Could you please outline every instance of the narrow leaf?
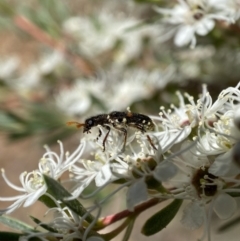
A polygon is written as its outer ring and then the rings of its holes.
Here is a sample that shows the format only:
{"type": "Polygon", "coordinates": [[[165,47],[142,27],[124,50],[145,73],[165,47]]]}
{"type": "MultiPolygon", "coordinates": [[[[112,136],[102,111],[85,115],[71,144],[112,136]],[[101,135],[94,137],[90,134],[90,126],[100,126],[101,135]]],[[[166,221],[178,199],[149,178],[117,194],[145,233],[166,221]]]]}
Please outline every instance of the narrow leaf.
{"type": "MultiPolygon", "coordinates": [[[[1,216],[0,217],[0,222],[11,228],[24,232],[30,232],[28,231],[33,232],[37,232],[33,227],[25,223],[13,218],[3,215],[1,216]]],[[[0,240],[2,240],[1,237],[0,240]]]]}
{"type": "Polygon", "coordinates": [[[175,216],[177,213],[182,203],[182,200],[176,199],[167,206],[164,208],[147,220],[143,227],[141,232],[146,236],[150,236],[155,234],[160,231],[168,225],[175,216]]]}
{"type": "Polygon", "coordinates": [[[126,230],[123,238],[122,241],[128,241],[132,232],[136,218],[138,217],[136,216],[134,217],[130,220],[130,221],[128,226],[126,230]]]}
{"type": "MultiPolygon", "coordinates": [[[[84,207],[77,199],[71,200],[65,200],[66,198],[71,197],[71,194],[65,189],[64,189],[60,183],[50,177],[46,175],[44,175],[44,179],[46,184],[48,188],[48,193],[58,200],[60,200],[69,208],[81,217],[87,213],[87,211],[84,207]]],[[[91,214],[88,214],[87,218],[86,216],[86,221],[91,222],[95,219],[94,218],[91,214]]]]}
{"type": "Polygon", "coordinates": [[[48,196],[46,195],[42,195],[38,200],[45,204],[48,208],[52,208],[57,207],[57,206],[53,200],[48,196]]]}
{"type": "Polygon", "coordinates": [[[54,232],[57,233],[58,231],[48,225],[41,222],[42,221],[32,216],[29,217],[38,225],[46,230],[50,232],[54,232]]]}

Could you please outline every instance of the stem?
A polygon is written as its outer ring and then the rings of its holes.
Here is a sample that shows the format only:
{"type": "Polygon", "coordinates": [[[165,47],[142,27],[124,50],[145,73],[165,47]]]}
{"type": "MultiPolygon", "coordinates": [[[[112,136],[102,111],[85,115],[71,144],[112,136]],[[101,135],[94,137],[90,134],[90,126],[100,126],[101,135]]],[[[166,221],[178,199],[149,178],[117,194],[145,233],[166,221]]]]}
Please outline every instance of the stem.
{"type": "Polygon", "coordinates": [[[104,239],[105,240],[110,240],[114,238],[126,228],[129,224],[129,222],[132,220],[129,218],[127,219],[117,228],[110,232],[106,234],[101,234],[101,235],[104,239]]]}
{"type": "Polygon", "coordinates": [[[111,215],[110,215],[99,220],[98,223],[97,228],[101,229],[106,227],[124,218],[135,215],[139,214],[149,208],[165,200],[166,199],[153,198],[135,207],[134,211],[132,212],[128,210],[127,209],[115,214],[111,215]]]}

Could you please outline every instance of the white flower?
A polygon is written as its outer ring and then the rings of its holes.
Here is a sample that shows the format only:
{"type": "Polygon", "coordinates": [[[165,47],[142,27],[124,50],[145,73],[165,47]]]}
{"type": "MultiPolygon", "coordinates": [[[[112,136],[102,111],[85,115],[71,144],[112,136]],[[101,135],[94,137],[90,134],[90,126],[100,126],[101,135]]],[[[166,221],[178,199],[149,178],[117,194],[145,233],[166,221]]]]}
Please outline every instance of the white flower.
{"type": "Polygon", "coordinates": [[[221,9],[230,19],[230,23],[233,23],[239,19],[240,15],[240,1],[238,0],[220,0],[217,4],[221,9]]]}
{"type": "Polygon", "coordinates": [[[38,86],[41,80],[41,73],[39,69],[37,64],[32,64],[27,68],[21,76],[13,79],[9,80],[9,85],[16,90],[18,90],[23,93],[28,91],[31,89],[33,89],[38,86]]]}
{"type": "Polygon", "coordinates": [[[63,28],[68,34],[73,34],[77,35],[81,39],[80,46],[82,46],[86,52],[93,56],[109,49],[113,48],[117,40],[122,36],[124,31],[128,28],[131,27],[137,23],[136,20],[131,19],[118,16],[112,14],[108,14],[104,13],[96,17],[95,22],[90,18],[78,17],[74,17],[69,19],[64,23],[63,28]]]}
{"type": "Polygon", "coordinates": [[[106,91],[105,90],[107,100],[111,99],[111,101],[107,101],[106,104],[109,110],[117,109],[123,109],[135,102],[141,100],[150,98],[157,91],[164,88],[170,80],[170,78],[174,70],[170,68],[165,71],[161,71],[157,70],[149,71],[142,69],[135,69],[128,71],[124,71],[123,74],[116,73],[112,73],[108,76],[106,76],[107,80],[106,82],[107,86],[106,91]]]}
{"type": "MultiPolygon", "coordinates": [[[[129,177],[129,164],[124,159],[126,152],[122,153],[123,139],[118,137],[120,133],[112,128],[108,137],[105,144],[106,148],[103,153],[103,140],[106,136],[107,130],[104,128],[98,127],[101,128],[102,136],[96,142],[96,132],[90,130],[94,133],[85,135],[86,140],[88,140],[89,146],[89,152],[94,154],[93,160],[85,159],[81,159],[75,164],[74,164],[70,170],[73,175],[73,180],[76,184],[71,193],[73,197],[78,197],[91,182],[95,180],[95,187],[102,187],[108,183],[118,179],[121,177],[129,177]],[[93,137],[95,141],[92,140],[93,137]]],[[[126,144],[126,149],[128,149],[128,146],[133,139],[134,138],[129,137],[126,144]]]]}
{"type": "Polygon", "coordinates": [[[78,161],[83,154],[84,150],[85,152],[86,143],[83,141],[78,145],[75,151],[71,154],[68,152],[64,152],[64,150],[62,142],[58,141],[60,148],[60,155],[59,155],[55,152],[51,151],[47,146],[45,146],[46,150],[46,152],[43,156],[39,162],[39,170],[40,172],[48,175],[57,180],[61,175],[69,169],[72,165],[78,161]]]}
{"type": "MultiPolygon", "coordinates": [[[[40,60],[30,65],[19,74],[10,79],[5,80],[6,84],[10,86],[13,89],[17,91],[24,96],[28,96],[29,92],[33,90],[35,90],[40,87],[40,84],[45,75],[52,73],[59,66],[64,63],[63,55],[56,51],[45,55],[40,58],[40,60]]],[[[3,65],[3,74],[5,74],[4,71],[10,71],[9,68],[13,71],[17,68],[19,60],[17,59],[11,59],[6,63],[5,64],[5,68],[3,65]],[[11,66],[7,66],[7,64],[9,65],[11,66]]]]}
{"type": "Polygon", "coordinates": [[[29,232],[20,238],[19,240],[22,241],[28,240],[36,238],[45,241],[49,241],[49,239],[58,239],[63,241],[67,241],[76,239],[87,240],[85,241],[93,240],[104,241],[99,237],[95,237],[93,234],[89,235],[89,233],[91,230],[91,226],[96,223],[99,215],[95,217],[88,227],[84,226],[86,220],[84,219],[95,209],[98,207],[94,207],[88,210],[87,210],[86,214],[80,217],[73,212],[68,207],[61,208],[60,206],[58,207],[52,208],[47,211],[47,214],[53,214],[52,220],[48,223],[40,223],[52,228],[55,232],[54,231],[44,232],[40,231],[36,232],[29,232]]]}
{"type": "Polygon", "coordinates": [[[228,19],[227,18],[224,13],[216,11],[214,8],[217,4],[212,3],[211,1],[199,0],[189,0],[185,1],[183,0],[179,0],[177,5],[176,5],[171,9],[156,8],[156,11],[167,16],[164,18],[163,23],[173,25],[172,29],[164,36],[162,38],[170,37],[174,35],[174,43],[180,47],[189,44],[194,48],[197,42],[195,34],[203,36],[207,35],[214,27],[216,19],[224,20],[228,19]]]}
{"type": "Polygon", "coordinates": [[[42,174],[48,175],[56,180],[63,174],[63,172],[67,171],[72,164],[78,161],[85,147],[85,144],[80,144],[71,156],[68,152],[65,155],[64,151],[63,146],[61,142],[59,142],[60,148],[60,154],[58,157],[57,153],[50,151],[47,147],[47,152],[43,156],[39,163],[39,169],[28,173],[26,171],[20,175],[20,181],[22,186],[17,186],[9,181],[6,176],[4,171],[2,168],[2,176],[8,186],[17,191],[21,193],[20,195],[11,197],[0,197],[0,201],[15,201],[14,203],[4,210],[0,210],[0,213],[10,213],[22,205],[23,207],[27,207],[31,205],[37,201],[39,197],[46,193],[47,189],[42,174]]]}
{"type": "MultiPolygon", "coordinates": [[[[73,180],[76,184],[71,193],[74,198],[79,197],[81,194],[88,186],[94,179],[96,187],[101,187],[108,183],[111,180],[117,179],[112,173],[111,168],[115,165],[111,163],[116,155],[112,156],[107,152],[108,151],[104,152],[102,151],[102,147],[101,145],[99,149],[99,146],[95,144],[95,147],[89,149],[91,150],[88,150],[94,153],[95,151],[95,155],[93,160],[81,159],[77,163],[72,166],[70,170],[73,175],[73,180]]],[[[107,141],[108,143],[110,139],[110,136],[107,141]]],[[[105,132],[103,130],[103,136],[105,132]]]]}
{"type": "Polygon", "coordinates": [[[0,79],[6,80],[7,79],[10,77],[12,77],[13,74],[17,69],[20,63],[20,61],[18,57],[14,56],[8,58],[0,60],[0,79]]]}
{"type": "Polygon", "coordinates": [[[173,145],[182,141],[189,136],[193,128],[197,126],[199,122],[200,116],[199,107],[200,101],[196,105],[193,98],[187,94],[185,94],[190,104],[186,104],[182,95],[178,91],[177,94],[180,103],[178,108],[172,104],[170,109],[166,112],[164,107],[161,107],[161,112],[159,113],[160,117],[151,117],[156,121],[156,125],[159,126],[160,130],[155,132],[154,134],[157,138],[159,142],[162,149],[169,148],[171,147],[168,145],[173,145]]]}
{"type": "Polygon", "coordinates": [[[0,201],[14,201],[14,203],[7,208],[3,210],[0,210],[0,213],[10,213],[14,211],[16,209],[23,205],[23,207],[27,207],[33,204],[41,196],[46,192],[47,188],[45,184],[41,173],[37,170],[29,173],[25,172],[20,175],[20,180],[22,187],[18,186],[17,186],[9,181],[6,176],[4,171],[2,168],[2,176],[7,184],[13,189],[21,193],[21,195],[10,197],[0,197],[0,201]]]}
{"type": "MultiPolygon", "coordinates": [[[[94,181],[97,188],[102,187],[109,183],[121,178],[125,178],[129,180],[129,184],[138,182],[138,180],[131,174],[136,171],[138,167],[146,169],[146,164],[149,159],[155,163],[159,158],[159,152],[155,153],[153,147],[146,136],[133,129],[132,131],[128,129],[128,135],[125,148],[123,152],[124,137],[122,133],[113,128],[112,127],[105,144],[105,150],[103,153],[103,140],[106,136],[107,130],[102,127],[97,127],[94,129],[100,128],[102,133],[101,137],[97,141],[93,141],[92,138],[96,139],[96,130],[90,130],[94,133],[85,135],[85,138],[91,146],[89,152],[94,154],[94,156],[91,160],[83,158],[73,165],[70,171],[73,173],[73,180],[76,184],[71,192],[74,197],[78,197],[90,183],[94,181]]],[[[135,201],[131,202],[135,204],[135,201]]]]}
{"type": "MultiPolygon", "coordinates": [[[[83,116],[87,113],[91,112],[92,108],[93,110],[92,98],[95,98],[101,101],[105,100],[106,92],[106,91],[110,91],[106,88],[110,86],[106,84],[106,80],[104,79],[93,79],[89,78],[91,79],[78,79],[76,80],[74,85],[70,88],[61,90],[55,97],[57,107],[68,115],[74,117],[83,116]]],[[[103,102],[105,105],[105,101],[103,102]]]]}
{"type": "MultiPolygon", "coordinates": [[[[214,156],[211,157],[206,155],[199,156],[196,146],[186,151],[184,151],[190,143],[184,142],[180,148],[181,154],[174,157],[172,161],[178,168],[179,172],[174,177],[168,181],[168,185],[171,184],[174,188],[172,192],[175,198],[190,200],[192,201],[187,205],[183,211],[182,223],[192,229],[199,228],[204,223],[205,229],[209,231],[208,228],[211,217],[212,209],[220,217],[218,218],[226,219],[231,217],[237,209],[236,200],[227,193],[230,192],[240,192],[236,185],[239,185],[239,181],[227,175],[231,173],[222,173],[225,175],[214,175],[218,172],[211,173],[212,167],[218,160],[214,160],[214,156]],[[227,187],[225,184],[230,181],[234,183],[232,187],[227,187]]],[[[222,174],[219,171],[218,174],[222,174]]]]}
{"type": "Polygon", "coordinates": [[[234,128],[233,119],[233,111],[229,111],[224,114],[224,116],[223,114],[219,120],[213,123],[213,127],[209,130],[204,131],[202,136],[199,139],[199,141],[197,145],[199,152],[203,154],[204,155],[216,155],[221,153],[228,152],[236,142],[236,137],[235,139],[236,131],[234,134],[233,130],[236,128],[234,128]]]}
{"type": "MultiPolygon", "coordinates": [[[[78,238],[85,240],[102,239],[95,237],[95,232],[90,238],[89,232],[96,223],[99,217],[102,204],[121,189],[127,187],[126,203],[129,210],[133,212],[136,206],[152,197],[164,199],[180,199],[185,200],[187,204],[183,210],[182,223],[192,229],[198,228],[203,225],[210,241],[209,227],[213,211],[220,219],[229,219],[236,212],[237,202],[231,193],[240,194],[239,186],[240,182],[238,176],[240,168],[234,161],[238,154],[235,147],[239,147],[239,111],[240,95],[239,84],[235,87],[230,87],[222,91],[214,103],[205,85],[200,98],[196,102],[190,95],[184,94],[188,102],[186,104],[183,95],[177,93],[180,102],[178,107],[171,105],[171,110],[165,111],[163,107],[159,117],[151,117],[155,122],[155,128],[145,128],[152,130],[142,134],[138,125],[144,125],[145,119],[142,123],[136,120],[129,124],[126,120],[113,122],[111,114],[102,116],[112,121],[101,123],[91,129],[91,133],[86,133],[82,141],[73,154],[65,153],[62,145],[60,142],[60,155],[48,149],[39,163],[38,171],[20,175],[22,187],[18,187],[10,183],[3,172],[3,176],[8,185],[22,194],[11,198],[0,198],[3,201],[15,201],[12,205],[2,212],[11,212],[21,205],[28,206],[35,202],[38,198],[46,192],[46,187],[41,175],[46,174],[57,180],[66,171],[70,169],[74,186],[69,190],[72,195],[68,200],[76,198],[91,198],[102,189],[112,183],[120,185],[97,204],[89,209],[85,216],[99,208],[99,214],[89,225],[85,224],[85,217],[80,217],[70,210],[60,210],[61,215],[55,219],[51,226],[57,229],[59,233],[53,233],[53,236],[66,241],[72,238],[78,238]],[[90,184],[94,184],[94,191],[86,196],[83,192],[90,184]]],[[[48,234],[51,238],[51,233],[33,234],[44,241],[48,234]]],[[[101,227],[100,221],[95,228],[101,227]]]]}
{"type": "Polygon", "coordinates": [[[50,54],[48,54],[42,57],[38,64],[39,72],[40,70],[41,74],[46,75],[53,72],[54,70],[62,64],[64,63],[64,58],[63,54],[57,51],[55,51],[50,54]]]}
{"type": "Polygon", "coordinates": [[[236,111],[240,100],[240,95],[239,84],[235,87],[230,87],[222,91],[219,95],[218,99],[213,103],[210,94],[206,91],[202,98],[203,102],[201,107],[202,111],[201,123],[203,128],[199,133],[199,141],[197,144],[198,151],[204,155],[214,155],[222,153],[227,152],[231,149],[236,142],[240,135],[240,134],[235,125],[236,120],[235,116],[238,112],[236,111]]]}
{"type": "Polygon", "coordinates": [[[122,14],[115,14],[103,12],[96,16],[95,15],[95,19],[84,17],[74,17],[70,18],[64,22],[63,27],[64,31],[69,34],[75,36],[75,38],[79,39],[79,45],[81,50],[86,54],[93,57],[101,53],[114,48],[118,41],[122,41],[121,50],[116,54],[115,58],[116,62],[120,64],[124,64],[128,61],[134,57],[138,56],[142,48],[142,41],[143,37],[148,36],[156,36],[157,29],[153,26],[146,26],[141,28],[133,29],[129,29],[135,26],[140,23],[137,19],[131,18],[122,14]]]}
{"type": "Polygon", "coordinates": [[[116,109],[123,109],[135,102],[140,100],[149,98],[157,91],[165,87],[170,80],[174,70],[169,68],[164,71],[155,70],[149,71],[142,69],[135,69],[127,71],[120,70],[116,71],[110,71],[108,74],[104,73],[96,79],[91,78],[89,79],[78,79],[73,86],[68,89],[63,89],[55,98],[57,107],[70,116],[77,117],[81,115],[81,117],[86,115],[86,113],[90,113],[97,109],[101,106],[109,111],[116,109]],[[93,98],[98,100],[100,102],[100,106],[93,106],[93,98]]]}
{"type": "Polygon", "coordinates": [[[78,88],[78,86],[76,85],[69,89],[62,89],[55,97],[57,107],[68,115],[73,117],[75,116],[82,115],[89,110],[90,107],[92,102],[90,96],[86,93],[85,89],[78,88]]]}

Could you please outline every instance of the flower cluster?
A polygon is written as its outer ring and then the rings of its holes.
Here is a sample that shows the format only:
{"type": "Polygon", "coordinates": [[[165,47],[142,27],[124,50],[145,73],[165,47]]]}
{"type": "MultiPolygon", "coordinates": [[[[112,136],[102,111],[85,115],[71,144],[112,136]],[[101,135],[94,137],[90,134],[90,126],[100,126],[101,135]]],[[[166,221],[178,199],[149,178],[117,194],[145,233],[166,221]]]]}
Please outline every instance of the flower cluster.
{"type": "Polygon", "coordinates": [[[81,52],[88,56],[92,58],[99,55],[109,51],[109,52],[114,51],[115,53],[113,57],[115,65],[121,66],[127,63],[132,59],[138,57],[141,52],[144,38],[150,38],[153,42],[157,35],[158,30],[153,26],[146,26],[142,28],[136,28],[141,22],[137,19],[133,17],[129,17],[122,13],[118,14],[117,13],[113,14],[106,11],[103,12],[95,16],[95,18],[80,16],[70,18],[65,21],[63,25],[63,31],[74,38],[79,42],[78,46],[81,52]]]}
{"type": "Polygon", "coordinates": [[[134,102],[150,98],[153,94],[162,89],[169,83],[174,72],[174,68],[170,67],[165,70],[155,70],[149,71],[137,68],[123,72],[122,71],[111,71],[106,74],[105,72],[97,78],[81,78],[77,79],[72,87],[63,90],[55,97],[56,101],[56,105],[62,112],[66,112],[67,116],[75,117],[80,115],[83,116],[99,111],[99,106],[95,106],[92,96],[99,101],[105,110],[109,111],[115,109],[122,109],[133,104],[134,102]]]}
{"type": "MultiPolygon", "coordinates": [[[[20,176],[22,187],[17,187],[6,178],[4,171],[2,171],[3,178],[10,187],[23,194],[19,196],[6,198],[1,197],[0,201],[16,201],[0,213],[11,213],[22,205],[25,207],[31,205],[44,194],[54,200],[56,207],[50,209],[58,214],[51,223],[47,224],[48,232],[30,233],[24,238],[38,237],[42,240],[47,240],[51,236],[65,240],[72,240],[76,238],[83,240],[108,240],[112,238],[129,225],[131,215],[135,215],[151,206],[168,199],[183,200],[187,204],[183,210],[182,223],[192,229],[198,228],[204,224],[205,230],[202,239],[206,237],[210,240],[210,225],[212,213],[216,213],[220,219],[230,219],[237,209],[237,203],[234,197],[240,194],[239,186],[240,182],[238,176],[240,172],[237,144],[240,138],[239,121],[240,83],[235,87],[229,87],[221,92],[216,101],[213,101],[205,85],[199,99],[195,101],[193,97],[187,94],[176,93],[179,99],[179,107],[172,105],[169,111],[162,107],[158,116],[150,116],[154,122],[155,130],[146,132],[137,127],[151,124],[144,121],[139,124],[139,120],[133,119],[131,123],[120,119],[115,122],[108,121],[108,125],[101,124],[91,129],[92,133],[84,136],[73,154],[65,153],[60,141],[60,156],[48,149],[40,161],[38,170],[20,176]],[[102,204],[123,188],[127,188],[126,199],[127,210],[111,216],[100,219],[102,204]],[[49,192],[50,187],[44,176],[46,175],[57,181],[62,174],[69,170],[73,186],[68,190],[71,196],[60,199],[53,192],[49,192]],[[118,184],[117,188],[92,206],[87,208],[81,216],[77,215],[76,210],[71,210],[71,203],[78,199],[92,198],[104,188],[112,183],[118,184]],[[114,232],[102,235],[97,232],[103,228],[124,217],[128,217],[126,221],[114,232]],[[90,186],[94,187],[94,191],[89,195],[83,193],[90,186]],[[127,140],[124,144],[123,129],[127,130],[127,140]],[[103,142],[105,146],[103,150],[103,142]]],[[[131,112],[129,108],[126,113],[131,117],[131,112]]],[[[142,232],[148,233],[148,229],[142,232]]]]}
{"type": "Polygon", "coordinates": [[[0,60],[1,80],[2,81],[13,90],[18,91],[21,96],[27,97],[30,92],[39,88],[41,81],[48,75],[54,72],[62,65],[66,62],[63,57],[61,53],[57,51],[52,52],[41,56],[40,60],[26,67],[23,72],[22,68],[20,58],[16,56],[9,57],[4,59],[0,60]]]}
{"type": "Polygon", "coordinates": [[[235,23],[239,19],[240,15],[240,2],[237,0],[222,0],[218,1],[214,0],[178,0],[178,3],[171,8],[155,8],[157,12],[164,15],[162,23],[167,26],[166,28],[167,32],[160,39],[167,39],[174,36],[174,43],[178,46],[182,46],[190,44],[191,47],[195,47],[197,41],[196,39],[196,35],[205,36],[211,31],[212,31],[216,24],[216,21],[225,22],[229,24],[235,23]]]}

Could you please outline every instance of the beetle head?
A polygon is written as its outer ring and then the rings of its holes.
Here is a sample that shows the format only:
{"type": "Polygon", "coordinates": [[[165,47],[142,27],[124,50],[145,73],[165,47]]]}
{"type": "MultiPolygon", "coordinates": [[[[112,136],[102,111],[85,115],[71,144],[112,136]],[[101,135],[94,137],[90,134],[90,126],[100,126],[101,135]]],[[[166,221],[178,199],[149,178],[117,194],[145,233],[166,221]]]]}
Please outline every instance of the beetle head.
{"type": "Polygon", "coordinates": [[[84,128],[83,132],[86,133],[84,132],[90,133],[90,129],[95,126],[94,120],[91,118],[90,118],[86,120],[84,124],[84,128]]]}

